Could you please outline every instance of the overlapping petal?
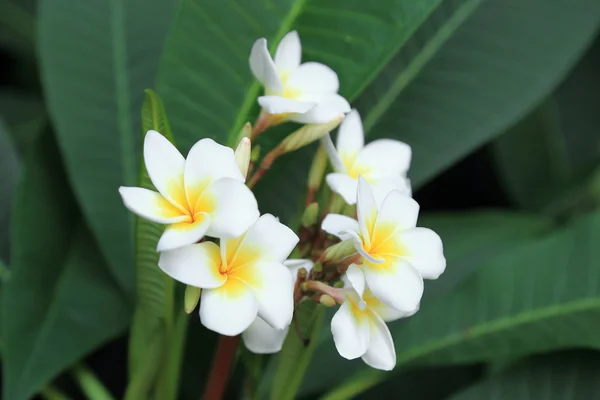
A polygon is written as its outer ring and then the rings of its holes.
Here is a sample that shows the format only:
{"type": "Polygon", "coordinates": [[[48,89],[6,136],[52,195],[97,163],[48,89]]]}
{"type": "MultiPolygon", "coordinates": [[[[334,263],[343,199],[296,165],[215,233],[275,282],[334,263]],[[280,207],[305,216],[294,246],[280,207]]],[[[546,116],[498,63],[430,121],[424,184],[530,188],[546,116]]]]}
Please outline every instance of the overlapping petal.
{"type": "Polygon", "coordinates": [[[291,99],[280,96],[262,96],[257,99],[259,104],[267,113],[272,114],[305,113],[316,106],[318,102],[312,101],[302,101],[294,99],[291,99]]]}
{"type": "Polygon", "coordinates": [[[362,357],[363,361],[368,365],[374,368],[388,371],[394,369],[396,362],[396,355],[393,340],[389,330],[382,318],[375,313],[371,313],[370,320],[370,338],[368,348],[362,357]]]}
{"type": "Polygon", "coordinates": [[[301,45],[299,37],[296,31],[291,31],[282,38],[276,50],[274,58],[274,62],[280,73],[286,74],[296,69],[301,64],[301,45]]]}
{"type": "Polygon", "coordinates": [[[388,305],[401,311],[410,312],[417,308],[422,297],[424,287],[422,278],[418,271],[408,262],[401,258],[391,257],[387,257],[383,263],[379,264],[373,264],[366,262],[363,269],[367,284],[375,296],[388,305]]]}
{"type": "Polygon", "coordinates": [[[217,288],[225,283],[227,276],[219,272],[219,268],[221,264],[221,259],[218,246],[214,243],[210,242],[205,242],[187,246],[174,250],[161,252],[158,264],[162,271],[174,279],[185,284],[205,289],[217,288]]]}
{"type": "Polygon", "coordinates": [[[269,94],[281,94],[283,91],[283,86],[274,62],[269,53],[266,39],[262,38],[255,42],[252,48],[250,58],[250,67],[253,74],[263,85],[269,94]]]}
{"type": "Polygon", "coordinates": [[[347,115],[339,127],[336,145],[337,150],[344,161],[353,163],[364,145],[364,135],[363,128],[360,116],[357,110],[355,108],[347,115]]]}
{"type": "Polygon", "coordinates": [[[182,213],[180,209],[174,206],[160,194],[156,192],[147,189],[134,187],[120,187],[119,192],[126,207],[132,212],[141,217],[157,223],[167,224],[180,222],[190,220],[190,216],[182,213]]]}
{"type": "Polygon", "coordinates": [[[336,348],[341,356],[347,359],[355,359],[362,356],[368,349],[370,334],[369,320],[366,314],[361,311],[356,309],[357,307],[347,300],[340,307],[331,320],[331,329],[336,348]]]}
{"type": "Polygon", "coordinates": [[[197,242],[206,234],[211,222],[211,219],[209,215],[205,213],[197,213],[194,217],[194,222],[183,222],[172,224],[167,227],[159,240],[157,247],[157,252],[171,250],[192,244],[197,242]]]}
{"type": "Polygon", "coordinates": [[[429,229],[420,227],[409,229],[401,233],[399,240],[404,247],[406,252],[404,258],[408,260],[419,272],[423,278],[430,279],[436,279],[444,272],[446,265],[446,260],[443,253],[443,247],[441,239],[438,234],[429,229]]]}
{"type": "Polygon", "coordinates": [[[252,352],[258,354],[270,354],[278,352],[281,350],[285,339],[288,333],[289,328],[281,329],[275,329],[258,316],[242,334],[242,338],[245,346],[252,352]]]}

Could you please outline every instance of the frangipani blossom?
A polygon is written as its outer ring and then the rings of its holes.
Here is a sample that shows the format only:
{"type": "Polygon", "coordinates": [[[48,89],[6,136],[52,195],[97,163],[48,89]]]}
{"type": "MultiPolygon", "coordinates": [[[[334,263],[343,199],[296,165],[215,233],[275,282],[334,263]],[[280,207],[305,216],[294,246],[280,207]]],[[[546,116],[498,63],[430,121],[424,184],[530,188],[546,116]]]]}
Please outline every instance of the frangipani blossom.
{"type": "Polygon", "coordinates": [[[390,192],[379,208],[368,184],[363,178],[359,177],[357,197],[357,209],[358,221],[342,215],[329,214],[322,223],[322,229],[345,240],[353,239],[357,252],[363,257],[362,269],[367,283],[374,295],[388,305],[402,311],[412,312],[420,302],[423,291],[423,278],[435,279],[445,270],[446,262],[440,237],[430,229],[416,227],[419,207],[415,200],[396,191],[390,192]]]}
{"type": "Polygon", "coordinates": [[[389,322],[394,320],[412,315],[416,309],[411,312],[399,311],[388,306],[377,299],[365,284],[362,273],[358,267],[353,264],[349,268],[344,280],[343,303],[331,320],[331,329],[336,347],[340,355],[347,359],[355,359],[361,357],[365,363],[374,368],[384,370],[392,370],[396,363],[396,354],[391,334],[385,322],[389,322]],[[354,279],[349,279],[350,275],[354,279]]]}
{"type": "Polygon", "coordinates": [[[257,203],[253,194],[244,183],[244,179],[236,162],[233,150],[218,144],[211,139],[202,139],[192,147],[186,160],[170,142],[158,132],[150,130],[146,135],[144,143],[144,160],[150,179],[159,192],[137,187],[120,187],[119,191],[126,207],[139,216],[155,222],[168,225],[157,245],[157,251],[166,251],[195,243],[206,235],[217,237],[235,237],[241,235],[259,216],[257,203]]]}
{"type": "MultiPolygon", "coordinates": [[[[278,329],[274,328],[258,316],[242,334],[242,338],[246,347],[252,352],[258,354],[270,354],[278,352],[282,349],[283,344],[289,330],[289,326],[283,329],[278,329]]],[[[292,274],[294,282],[297,280],[297,273],[300,268],[305,268],[309,273],[313,266],[312,261],[305,259],[291,259],[284,262],[292,274]]]]}
{"type": "Polygon", "coordinates": [[[282,264],[299,241],[296,234],[270,214],[264,214],[241,236],[231,239],[221,239],[220,246],[212,242],[204,242],[161,253],[158,266],[172,278],[186,284],[201,288],[200,315],[201,322],[208,328],[221,334],[231,336],[238,335],[247,329],[257,316],[276,329],[283,329],[290,324],[293,312],[293,277],[288,268],[282,264]]]}
{"type": "Polygon", "coordinates": [[[324,142],[336,171],[327,175],[326,180],[331,189],[342,196],[348,204],[355,204],[358,179],[359,174],[372,185],[376,200],[380,203],[390,191],[395,190],[410,196],[411,192],[410,182],[406,176],[411,160],[411,148],[406,143],[389,139],[381,139],[373,141],[365,146],[363,128],[360,116],[356,110],[352,110],[343,121],[339,128],[335,149],[330,139],[324,142]]]}
{"type": "Polygon", "coordinates": [[[250,67],[255,77],[265,88],[265,95],[258,98],[258,102],[266,113],[280,116],[282,121],[286,119],[301,123],[321,124],[331,121],[342,113],[350,112],[350,105],[343,97],[338,94],[339,82],[337,75],[332,69],[322,64],[314,62],[301,63],[301,47],[300,40],[296,31],[292,31],[285,36],[278,45],[274,59],[270,55],[267,46],[267,41],[263,38],[257,40],[252,47],[250,58],[250,67]]]}

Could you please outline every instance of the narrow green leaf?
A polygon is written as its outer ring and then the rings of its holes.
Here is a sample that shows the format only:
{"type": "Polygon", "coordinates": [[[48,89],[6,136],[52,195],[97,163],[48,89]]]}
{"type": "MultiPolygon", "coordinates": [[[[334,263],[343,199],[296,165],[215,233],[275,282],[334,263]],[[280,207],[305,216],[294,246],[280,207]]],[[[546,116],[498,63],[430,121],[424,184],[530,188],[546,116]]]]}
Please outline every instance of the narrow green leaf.
{"type": "Polygon", "coordinates": [[[3,358],[3,398],[18,400],[28,399],[60,372],[103,343],[122,333],[130,320],[130,305],[112,276],[90,233],[82,222],[60,162],[58,149],[50,134],[46,134],[38,142],[24,164],[23,177],[18,189],[12,220],[11,241],[11,278],[3,287],[1,309],[2,337],[5,344],[3,358]]]}
{"type": "Polygon", "coordinates": [[[37,35],[42,79],[49,111],[56,128],[60,146],[76,196],[115,277],[129,293],[133,294],[134,277],[133,234],[132,216],[123,206],[117,190],[120,185],[133,185],[137,183],[139,155],[139,112],[143,98],[143,90],[153,84],[160,54],[175,0],[95,0],[74,3],[68,0],[40,0],[37,35]]]}
{"type": "Polygon", "coordinates": [[[507,371],[494,375],[487,379],[450,398],[452,400],[474,400],[497,399],[526,400],[565,400],[587,400],[595,398],[600,390],[600,384],[597,377],[600,372],[600,358],[597,353],[579,351],[539,356],[520,363],[507,371]]]}
{"type": "MultiPolygon", "coordinates": [[[[425,365],[475,362],[519,357],[528,354],[569,347],[599,347],[596,322],[600,320],[600,279],[596,261],[600,255],[597,242],[600,237],[600,213],[596,212],[579,220],[554,234],[520,245],[481,268],[450,295],[430,301],[413,317],[390,324],[396,345],[397,365],[418,364],[425,365]]],[[[375,372],[384,379],[386,374],[382,372],[375,372]]]]}
{"type": "Polygon", "coordinates": [[[9,251],[9,238],[10,212],[14,194],[18,182],[20,169],[18,155],[8,132],[8,128],[0,118],[0,259],[7,260],[9,251]]]}

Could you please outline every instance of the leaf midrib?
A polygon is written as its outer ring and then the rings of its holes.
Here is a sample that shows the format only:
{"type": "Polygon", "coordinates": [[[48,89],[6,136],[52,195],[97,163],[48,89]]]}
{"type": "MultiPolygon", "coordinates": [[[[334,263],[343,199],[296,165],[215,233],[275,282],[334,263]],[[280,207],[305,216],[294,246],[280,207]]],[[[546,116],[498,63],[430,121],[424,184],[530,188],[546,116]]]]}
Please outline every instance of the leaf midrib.
{"type": "MultiPolygon", "coordinates": [[[[248,114],[260,92],[260,84],[255,78],[253,81],[243,101],[242,105],[231,130],[228,135],[228,145],[234,148],[238,144],[234,142],[237,138],[239,131],[245,123],[248,114]]],[[[281,24],[279,29],[270,42],[269,49],[272,54],[278,44],[285,35],[289,31],[306,4],[307,0],[296,0],[293,4],[286,17],[281,24]]]]}

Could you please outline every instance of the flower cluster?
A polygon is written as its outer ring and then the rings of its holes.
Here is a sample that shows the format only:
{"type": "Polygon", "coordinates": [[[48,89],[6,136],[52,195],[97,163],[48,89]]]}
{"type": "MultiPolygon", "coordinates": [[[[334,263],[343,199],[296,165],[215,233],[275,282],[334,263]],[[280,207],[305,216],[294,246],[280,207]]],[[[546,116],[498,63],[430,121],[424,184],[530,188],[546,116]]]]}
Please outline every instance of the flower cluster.
{"type": "Polygon", "coordinates": [[[341,305],[330,323],[334,341],[341,356],[348,359],[361,358],[371,367],[388,370],[395,366],[394,344],[386,322],[413,315],[418,309],[423,292],[423,279],[435,279],[445,270],[445,261],[440,237],[429,229],[416,227],[419,205],[411,197],[410,182],[407,177],[411,156],[411,148],[402,142],[386,139],[376,140],[366,145],[360,116],[338,92],[339,84],[337,74],[327,66],[313,62],[301,63],[301,44],[296,32],[290,32],[281,41],[272,59],[265,39],[258,39],[251,50],[250,69],[266,91],[257,101],[262,108],[254,126],[247,124],[236,152],[209,139],[199,140],[185,157],[159,132],[149,131],[146,135],[143,154],[146,168],[156,191],[123,186],[119,190],[126,208],[139,216],[166,226],[156,248],[160,255],[158,267],[172,278],[198,290],[200,320],[207,328],[228,336],[241,335],[247,348],[256,353],[273,353],[281,349],[294,317],[294,309],[301,301],[314,301],[328,307],[341,305]],[[312,167],[306,210],[297,234],[269,213],[260,216],[257,203],[251,188],[267,171],[276,158],[320,138],[323,150],[318,152],[312,167]],[[264,157],[259,167],[254,168],[255,157],[251,157],[251,142],[270,127],[288,120],[306,124],[264,157]],[[331,200],[320,207],[313,201],[317,190],[331,193],[331,200]],[[328,187],[320,185],[326,166],[319,154],[329,158],[334,171],[325,177],[328,187]],[[328,133],[341,122],[336,144],[331,141],[328,133]]]}

